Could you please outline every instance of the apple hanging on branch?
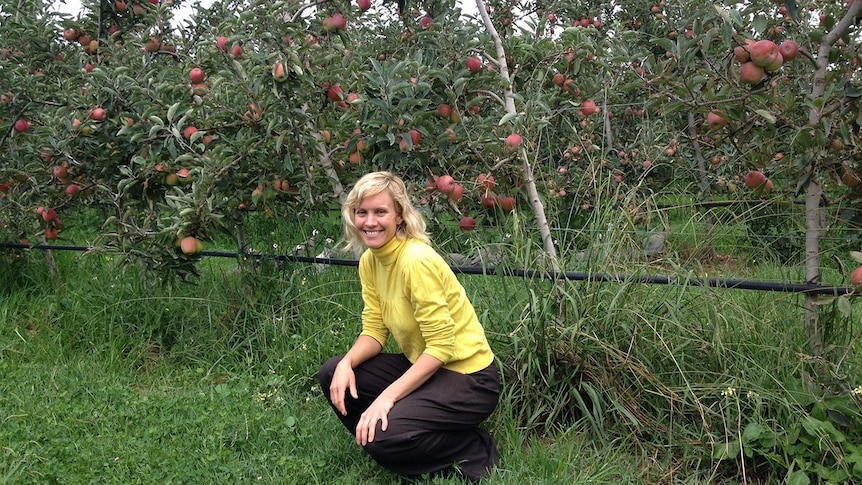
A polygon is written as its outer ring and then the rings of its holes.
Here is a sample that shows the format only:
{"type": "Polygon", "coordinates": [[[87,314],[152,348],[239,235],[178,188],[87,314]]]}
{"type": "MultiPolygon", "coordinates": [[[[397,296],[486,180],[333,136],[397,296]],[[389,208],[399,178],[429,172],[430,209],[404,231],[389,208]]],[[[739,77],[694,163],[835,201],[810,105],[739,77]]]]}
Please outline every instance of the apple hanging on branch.
{"type": "Polygon", "coordinates": [[[192,84],[199,84],[204,82],[205,78],[205,74],[203,70],[199,67],[194,67],[196,68],[191,69],[189,73],[189,78],[192,84]]]}
{"type": "Polygon", "coordinates": [[[186,236],[180,240],[180,248],[183,254],[190,256],[200,253],[203,249],[203,243],[195,237],[191,236],[186,236]]]}
{"type": "Polygon", "coordinates": [[[507,136],[504,142],[506,146],[509,150],[513,150],[513,151],[518,149],[522,143],[523,139],[521,135],[516,133],[514,133],[507,136]]]}

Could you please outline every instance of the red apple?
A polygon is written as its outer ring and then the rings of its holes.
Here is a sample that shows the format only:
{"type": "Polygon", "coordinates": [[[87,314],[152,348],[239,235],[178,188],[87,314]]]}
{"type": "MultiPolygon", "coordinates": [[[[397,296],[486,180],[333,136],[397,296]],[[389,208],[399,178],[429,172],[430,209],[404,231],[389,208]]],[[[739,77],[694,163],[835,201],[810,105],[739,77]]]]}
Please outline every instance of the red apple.
{"type": "Polygon", "coordinates": [[[503,196],[499,201],[501,209],[507,213],[513,211],[516,205],[516,201],[515,197],[511,196],[503,196]]]}
{"type": "Polygon", "coordinates": [[[272,74],[274,79],[278,82],[284,82],[287,78],[287,74],[283,62],[277,62],[274,66],[272,70],[272,74]]]}
{"type": "Polygon", "coordinates": [[[323,21],[323,25],[324,29],[328,32],[342,31],[347,29],[347,19],[340,13],[336,13],[331,16],[326,17],[323,21]]]}
{"type": "Polygon", "coordinates": [[[852,271],[850,280],[852,285],[856,287],[862,286],[862,265],[852,271]]]}
{"type": "Polygon", "coordinates": [[[183,136],[188,140],[192,139],[190,138],[199,130],[194,126],[187,126],[183,131],[183,136]]]}
{"type": "Polygon", "coordinates": [[[29,130],[31,124],[29,121],[22,119],[17,119],[13,126],[14,130],[19,133],[23,133],[29,130]]]}
{"type": "Polygon", "coordinates": [[[55,227],[48,227],[45,231],[45,236],[46,240],[50,240],[52,241],[57,239],[58,237],[59,230],[55,227]]]}
{"type": "Polygon", "coordinates": [[[481,203],[483,207],[488,208],[494,208],[498,205],[499,201],[499,197],[495,193],[491,192],[486,192],[481,198],[481,203]]]}
{"type": "Polygon", "coordinates": [[[145,43],[145,48],[146,52],[154,53],[160,50],[161,46],[161,41],[154,37],[150,37],[145,43]]]}
{"type": "Polygon", "coordinates": [[[722,128],[727,125],[726,114],[723,110],[713,109],[707,116],[707,124],[710,130],[716,130],[722,128]]]}
{"type": "Polygon", "coordinates": [[[186,182],[190,180],[191,173],[189,169],[184,167],[179,169],[176,173],[177,177],[180,182],[186,182]]]}
{"type": "Polygon", "coordinates": [[[522,142],[522,138],[520,134],[514,133],[508,136],[505,140],[505,144],[509,149],[514,150],[518,149],[522,142]]]}
{"type": "Polygon", "coordinates": [[[233,45],[230,52],[231,56],[237,59],[241,58],[243,53],[243,49],[241,44],[238,43],[233,45]]]}
{"type": "Polygon", "coordinates": [[[357,0],[358,7],[359,7],[362,12],[367,11],[371,6],[371,0],[357,0]]]}
{"type": "Polygon", "coordinates": [[[454,188],[452,190],[448,195],[451,200],[456,201],[460,200],[463,196],[465,190],[462,185],[456,183],[454,188]]]}
{"type": "Polygon", "coordinates": [[[480,173],[476,179],[477,187],[481,190],[493,190],[495,187],[495,181],[494,176],[490,174],[480,173]]]}
{"type": "Polygon", "coordinates": [[[793,40],[784,40],[779,46],[779,52],[783,58],[784,61],[791,61],[795,59],[798,55],[799,51],[799,47],[797,43],[793,40]]]}
{"type": "Polygon", "coordinates": [[[758,85],[765,76],[765,70],[750,61],[743,64],[740,69],[740,80],[744,83],[750,85],[758,85]]]}
{"type": "Polygon", "coordinates": [[[751,170],[745,175],[744,180],[745,185],[749,188],[754,189],[758,188],[765,183],[767,179],[764,173],[760,171],[756,170],[751,170]]]}
{"type": "Polygon", "coordinates": [[[442,117],[447,119],[451,117],[452,113],[452,110],[450,105],[443,103],[442,103],[438,105],[437,110],[438,115],[442,117]]]}
{"type": "Polygon", "coordinates": [[[419,25],[423,30],[427,30],[432,24],[433,23],[433,19],[432,17],[428,15],[424,15],[419,21],[419,25]]]}
{"type": "Polygon", "coordinates": [[[48,209],[43,209],[42,214],[41,212],[42,219],[46,222],[51,222],[57,219],[57,215],[55,209],[51,208],[46,208],[48,209]]]}
{"type": "Polygon", "coordinates": [[[466,59],[465,64],[468,69],[472,72],[478,72],[482,67],[482,62],[477,56],[471,56],[466,59]]]}
{"type": "Polygon", "coordinates": [[[203,70],[199,67],[194,67],[196,68],[191,69],[189,73],[189,78],[192,84],[196,84],[204,82],[205,74],[203,70]]]}
{"type": "Polygon", "coordinates": [[[192,85],[192,93],[198,96],[204,96],[208,94],[209,93],[209,89],[206,83],[199,83],[192,85]]]}
{"type": "Polygon", "coordinates": [[[448,194],[452,192],[458,184],[451,175],[443,175],[438,177],[436,181],[436,186],[439,191],[448,194]]]}
{"type": "Polygon", "coordinates": [[[779,58],[779,53],[778,46],[773,41],[766,39],[755,42],[748,48],[751,60],[757,66],[765,68],[774,65],[779,58]]]}
{"type": "Polygon", "coordinates": [[[63,165],[58,165],[53,168],[53,174],[57,179],[61,180],[68,179],[69,176],[67,167],[63,165]]]}
{"type": "Polygon", "coordinates": [[[411,141],[414,146],[419,144],[421,140],[421,135],[419,131],[415,129],[409,129],[408,133],[411,139],[411,141]]]}
{"type": "Polygon", "coordinates": [[[192,236],[187,236],[181,239],[180,244],[181,251],[186,255],[194,255],[202,251],[203,247],[203,243],[196,238],[192,236]]]}
{"type": "Polygon", "coordinates": [[[740,45],[735,47],[733,51],[735,60],[740,63],[744,63],[750,61],[750,55],[748,51],[746,46],[740,45]]]}
{"type": "Polygon", "coordinates": [[[589,116],[596,113],[598,109],[595,102],[591,100],[585,100],[582,104],[580,112],[584,116],[589,116]]]}
{"type": "Polygon", "coordinates": [[[476,222],[474,218],[468,216],[464,216],[460,221],[459,226],[462,231],[467,232],[471,231],[475,228],[476,222]]]}
{"type": "Polygon", "coordinates": [[[332,86],[328,89],[327,94],[328,98],[332,101],[341,101],[342,97],[343,89],[337,84],[332,86]]]}
{"type": "Polygon", "coordinates": [[[445,131],[446,131],[447,135],[447,142],[450,144],[455,142],[457,138],[457,136],[453,128],[449,127],[447,127],[445,131]]]}
{"type": "Polygon", "coordinates": [[[227,51],[227,45],[229,40],[227,36],[219,36],[217,40],[217,45],[219,49],[225,52],[227,51]]]}
{"type": "Polygon", "coordinates": [[[89,115],[90,119],[101,122],[107,118],[107,114],[106,110],[101,107],[97,106],[91,110],[89,115]]]}
{"type": "Polygon", "coordinates": [[[347,30],[347,21],[343,14],[339,13],[335,13],[332,17],[333,25],[339,30],[347,30]]]}
{"type": "Polygon", "coordinates": [[[76,183],[72,183],[67,186],[65,190],[65,193],[70,196],[75,196],[80,193],[81,190],[81,186],[76,183]]]}

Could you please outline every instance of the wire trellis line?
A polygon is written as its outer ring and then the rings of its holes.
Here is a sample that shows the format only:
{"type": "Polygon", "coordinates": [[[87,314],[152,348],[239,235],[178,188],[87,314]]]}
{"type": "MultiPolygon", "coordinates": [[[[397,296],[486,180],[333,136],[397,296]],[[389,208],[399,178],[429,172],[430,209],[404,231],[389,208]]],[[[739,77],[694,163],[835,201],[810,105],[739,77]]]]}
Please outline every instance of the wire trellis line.
{"type": "MultiPolygon", "coordinates": [[[[460,274],[492,276],[496,275],[528,278],[559,279],[574,281],[627,283],[626,282],[661,285],[683,285],[729,289],[793,293],[821,296],[832,296],[853,295],[853,289],[848,287],[831,286],[809,283],[793,283],[702,277],[635,274],[612,274],[592,272],[568,271],[557,272],[540,270],[501,268],[494,266],[467,266],[449,265],[453,271],[460,274]]],[[[199,255],[205,257],[232,258],[247,257],[261,260],[266,259],[285,262],[339,266],[358,266],[358,260],[300,256],[294,255],[266,255],[255,253],[241,255],[235,252],[225,251],[203,251],[199,255]]],[[[0,242],[0,249],[11,249],[52,250],[85,252],[100,249],[94,247],[66,245],[33,245],[18,243],[0,242]]]]}

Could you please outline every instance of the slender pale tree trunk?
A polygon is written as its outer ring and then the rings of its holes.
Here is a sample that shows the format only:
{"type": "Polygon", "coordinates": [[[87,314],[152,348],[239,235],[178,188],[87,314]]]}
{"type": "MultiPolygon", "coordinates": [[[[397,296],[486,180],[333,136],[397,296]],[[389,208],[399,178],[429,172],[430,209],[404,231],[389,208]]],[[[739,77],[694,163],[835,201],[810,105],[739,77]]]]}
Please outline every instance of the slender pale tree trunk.
{"type": "MultiPolygon", "coordinates": [[[[822,206],[822,189],[818,181],[822,158],[822,148],[812,148],[820,151],[820,156],[815,156],[808,169],[810,175],[805,194],[805,222],[806,226],[805,247],[805,282],[815,284],[820,282],[820,242],[824,228],[825,215],[822,206]]],[[[862,13],[862,2],[858,1],[851,3],[845,15],[822,40],[812,58],[815,68],[810,99],[814,101],[824,97],[827,85],[826,77],[829,65],[829,55],[833,46],[848,30],[862,13]]],[[[824,334],[820,319],[819,305],[815,297],[807,294],[805,304],[805,323],[809,341],[809,348],[812,355],[819,360],[824,356],[824,334]]],[[[814,102],[808,116],[808,126],[815,130],[822,126],[822,116],[823,108],[817,108],[818,103],[814,102]]],[[[823,369],[819,369],[822,377],[823,369]]]]}
{"type": "MultiPolygon", "coordinates": [[[[533,170],[526,148],[526,144],[522,144],[517,155],[521,163],[521,176],[523,186],[526,190],[529,203],[535,215],[538,228],[544,248],[547,253],[551,271],[558,274],[561,272],[558,256],[545,211],[544,206],[537,189],[533,170]]],[[[492,39],[495,47],[496,61],[499,72],[505,83],[503,101],[506,114],[517,114],[514,98],[513,83],[511,78],[506,58],[506,52],[501,39],[488,14],[483,0],[476,0],[476,4],[484,25],[492,39]]]]}

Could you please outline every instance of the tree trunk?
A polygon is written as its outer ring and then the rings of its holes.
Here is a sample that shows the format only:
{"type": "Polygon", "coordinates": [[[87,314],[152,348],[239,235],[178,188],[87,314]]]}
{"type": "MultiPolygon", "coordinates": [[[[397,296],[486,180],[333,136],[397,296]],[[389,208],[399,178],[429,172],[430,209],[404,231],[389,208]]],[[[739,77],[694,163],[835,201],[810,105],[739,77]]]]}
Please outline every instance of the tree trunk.
{"type": "MultiPolygon", "coordinates": [[[[706,161],[703,155],[699,141],[695,117],[693,113],[689,112],[688,117],[688,129],[697,164],[699,177],[698,186],[702,193],[702,200],[708,204],[712,202],[712,198],[710,190],[710,183],[706,166],[706,161]]],[[[710,257],[713,253],[712,236],[714,229],[714,223],[711,209],[708,205],[705,216],[706,240],[709,246],[708,251],[710,257]]]]}
{"type": "MultiPolygon", "coordinates": [[[[822,155],[814,156],[809,167],[809,181],[806,188],[805,211],[806,234],[805,239],[805,277],[807,283],[815,284],[820,282],[820,240],[824,226],[824,215],[822,205],[822,190],[818,181],[821,168],[822,155]]],[[[862,2],[852,2],[844,16],[822,40],[812,58],[815,68],[812,85],[811,100],[815,101],[824,97],[827,83],[826,77],[829,65],[829,55],[833,46],[855,23],[862,12],[862,2]]],[[[818,362],[823,362],[824,352],[824,334],[820,319],[819,306],[815,296],[806,295],[805,308],[805,322],[809,343],[809,350],[818,362]]],[[[813,106],[809,111],[808,126],[812,129],[819,129],[823,121],[821,115],[824,111],[813,106]]],[[[825,369],[821,366],[818,370],[819,377],[825,377],[825,369]]],[[[819,146],[810,148],[820,152],[819,146]]],[[[827,138],[830,134],[831,128],[827,128],[827,138]]]]}
{"type": "MultiPolygon", "coordinates": [[[[521,171],[522,183],[526,190],[529,203],[534,213],[544,248],[548,256],[551,271],[557,274],[561,274],[561,269],[544,207],[536,186],[534,174],[527,151],[523,143],[517,152],[521,163],[521,171]]],[[[508,68],[505,49],[499,34],[493,24],[482,0],[476,0],[476,4],[484,25],[493,40],[496,52],[496,59],[501,77],[505,80],[505,86],[503,100],[506,114],[515,114],[517,111],[514,100],[513,85],[508,68]]]]}

